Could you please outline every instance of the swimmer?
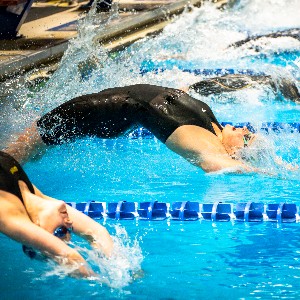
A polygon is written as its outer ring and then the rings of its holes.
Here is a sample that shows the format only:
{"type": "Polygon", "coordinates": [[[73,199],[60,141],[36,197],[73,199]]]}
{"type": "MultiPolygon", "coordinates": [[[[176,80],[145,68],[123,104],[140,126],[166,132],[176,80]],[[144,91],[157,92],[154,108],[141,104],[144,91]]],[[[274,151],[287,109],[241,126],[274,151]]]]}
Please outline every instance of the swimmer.
{"type": "MultiPolygon", "coordinates": [[[[274,32],[267,34],[258,35],[250,36],[243,40],[238,41],[228,46],[230,47],[228,48],[232,47],[236,48],[248,43],[262,39],[266,39],[267,38],[272,39],[285,37],[289,37],[296,40],[300,41],[300,29],[298,28],[294,28],[290,29],[274,32]]],[[[259,52],[259,50],[260,49],[256,48],[256,51],[259,52]]],[[[251,43],[250,46],[252,46],[251,43]]]]}
{"type": "Polygon", "coordinates": [[[97,249],[107,257],[111,256],[113,248],[113,243],[111,237],[105,228],[87,216],[66,204],[65,202],[47,196],[41,193],[30,181],[23,169],[15,159],[6,153],[0,151],[0,232],[23,245],[23,251],[32,258],[37,256],[51,259],[68,268],[71,276],[80,277],[85,277],[96,276],[85,260],[77,251],[66,244],[71,238],[71,233],[74,233],[84,238],[96,249],[97,249]]]}
{"type": "Polygon", "coordinates": [[[296,85],[290,80],[281,78],[275,79],[268,75],[257,75],[235,74],[230,74],[228,75],[221,76],[205,79],[200,81],[190,86],[187,90],[192,90],[204,96],[208,96],[212,94],[217,95],[223,93],[230,92],[234,92],[259,86],[264,86],[268,87],[273,90],[274,94],[282,94],[285,98],[296,102],[300,102],[300,94],[296,85]]]}
{"type": "Polygon", "coordinates": [[[236,172],[248,172],[254,170],[236,158],[236,152],[252,143],[254,136],[246,127],[238,128],[228,125],[222,127],[207,104],[193,98],[181,90],[145,84],[139,84],[130,86],[107,89],[98,93],[80,96],[64,103],[43,116],[16,141],[4,150],[22,162],[26,161],[44,146],[55,145],[70,142],[77,138],[88,136],[93,136],[103,138],[116,138],[138,127],[142,126],[150,131],[163,143],[170,149],[207,172],[212,172],[227,169],[236,172]]]}

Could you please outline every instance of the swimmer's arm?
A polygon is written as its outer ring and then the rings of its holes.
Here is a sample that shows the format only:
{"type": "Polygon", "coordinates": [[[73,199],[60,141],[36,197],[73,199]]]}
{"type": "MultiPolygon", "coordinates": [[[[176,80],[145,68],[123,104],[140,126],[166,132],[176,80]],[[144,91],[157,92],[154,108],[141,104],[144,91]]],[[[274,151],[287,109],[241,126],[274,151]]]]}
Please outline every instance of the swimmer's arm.
{"type": "MultiPolygon", "coordinates": [[[[270,176],[276,176],[276,174],[263,170],[249,166],[240,161],[232,159],[231,157],[219,157],[211,155],[211,156],[207,155],[205,162],[200,163],[201,168],[207,172],[215,172],[223,170],[227,172],[234,173],[249,173],[253,172],[270,176]]],[[[276,157],[275,161],[278,165],[284,167],[290,171],[298,171],[300,166],[295,165],[285,162],[280,157],[276,157]]]]}
{"type": "Polygon", "coordinates": [[[241,162],[230,157],[219,140],[215,135],[203,128],[192,125],[184,125],[177,128],[167,140],[165,144],[168,148],[181,156],[193,164],[202,168],[206,172],[216,172],[222,170],[227,169],[227,172],[235,172],[237,173],[252,172],[252,169],[241,162]]]}
{"type": "Polygon", "coordinates": [[[200,163],[199,161],[199,166],[206,172],[215,172],[224,170],[224,171],[232,173],[242,173],[257,172],[257,170],[237,160],[235,160],[228,156],[220,155],[213,155],[207,154],[206,156],[205,154],[205,159],[201,159],[200,163]]]}
{"type": "Polygon", "coordinates": [[[275,163],[286,168],[287,170],[292,171],[297,171],[299,170],[299,166],[295,164],[293,164],[283,161],[284,160],[280,157],[276,156],[274,162],[275,160],[275,163]]]}
{"type": "Polygon", "coordinates": [[[71,206],[67,205],[67,208],[70,219],[73,221],[73,231],[85,239],[96,249],[100,250],[106,257],[111,257],[113,250],[113,241],[111,237],[106,228],[101,225],[88,216],[79,211],[71,206]]]}
{"type": "MultiPolygon", "coordinates": [[[[101,225],[86,215],[68,205],[67,204],[67,208],[70,219],[73,221],[73,229],[74,233],[79,235],[88,241],[94,248],[98,249],[102,252],[108,257],[110,257],[112,253],[113,249],[113,242],[111,237],[106,229],[101,225]]],[[[35,194],[45,199],[54,201],[58,199],[56,199],[48,196],[44,194],[34,186],[35,194]]]]}
{"type": "Polygon", "coordinates": [[[207,157],[206,155],[207,159],[206,161],[199,164],[200,167],[205,171],[209,173],[210,172],[215,172],[222,171],[228,173],[234,173],[238,174],[249,173],[256,173],[265,175],[273,177],[275,176],[276,178],[276,174],[247,165],[240,161],[233,159],[230,157],[219,157],[211,155],[212,156],[207,157]]]}
{"type": "Polygon", "coordinates": [[[0,231],[4,234],[16,241],[41,251],[45,256],[50,258],[62,265],[68,267],[71,276],[80,277],[85,277],[94,276],[93,271],[88,267],[86,262],[82,256],[78,252],[67,245],[61,240],[32,222],[24,213],[26,213],[22,207],[18,207],[18,204],[13,204],[21,201],[18,198],[11,195],[9,200],[5,201],[1,201],[0,224],[0,231]]]}
{"type": "MultiPolygon", "coordinates": [[[[100,250],[105,256],[110,257],[112,253],[113,249],[113,242],[111,237],[106,229],[101,225],[89,217],[71,206],[67,205],[68,214],[73,223],[73,232],[87,240],[93,247],[100,250]]],[[[35,193],[36,195],[45,199],[53,201],[57,201],[57,199],[48,196],[44,194],[35,186],[34,187],[35,193]]]]}

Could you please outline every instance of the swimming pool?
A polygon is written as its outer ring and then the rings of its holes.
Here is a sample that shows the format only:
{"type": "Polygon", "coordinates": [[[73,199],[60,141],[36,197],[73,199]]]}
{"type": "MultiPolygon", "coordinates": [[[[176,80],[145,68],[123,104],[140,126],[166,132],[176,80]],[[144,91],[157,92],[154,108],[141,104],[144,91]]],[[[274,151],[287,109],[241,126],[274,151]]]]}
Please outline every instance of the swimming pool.
{"type": "MultiPolygon", "coordinates": [[[[2,272],[0,276],[1,294],[5,300],[20,297],[27,299],[79,298],[94,299],[101,297],[105,299],[181,299],[185,297],[196,299],[204,297],[211,299],[271,299],[278,298],[299,299],[299,224],[215,222],[179,222],[168,220],[158,222],[106,220],[105,224],[110,232],[123,242],[120,248],[122,259],[111,266],[111,275],[102,271],[112,287],[92,281],[77,280],[64,276],[57,267],[30,260],[22,254],[20,245],[1,235],[0,244],[2,272]],[[145,273],[142,277],[133,279],[132,274],[141,267],[145,273]]],[[[253,34],[284,27],[299,27],[296,1],[289,1],[286,15],[279,1],[267,1],[262,5],[257,1],[240,1],[240,5],[227,12],[217,11],[210,5],[195,10],[186,17],[179,18],[158,36],[141,41],[117,55],[105,57],[106,65],[100,59],[99,66],[83,78],[77,63],[87,57],[84,45],[78,46],[79,41],[64,59],[59,70],[53,75],[44,88],[33,93],[22,86],[6,99],[18,99],[17,104],[4,108],[9,112],[16,112],[24,118],[15,121],[11,128],[6,124],[4,136],[8,136],[39,114],[76,95],[100,90],[107,87],[145,82],[176,87],[180,87],[206,77],[182,71],[178,67],[179,63],[203,69],[226,68],[235,69],[248,69],[277,76],[287,75],[299,86],[299,53],[295,47],[294,41],[288,46],[285,40],[274,49],[265,44],[260,53],[253,53],[251,49],[224,50],[225,46],[245,37],[246,33],[253,34]],[[174,68],[161,72],[149,72],[142,74],[140,68],[145,60],[157,62],[164,61],[166,57],[174,59],[174,68]],[[274,17],[270,20],[266,17],[272,13],[274,17]]],[[[202,203],[210,203],[216,201],[235,203],[251,201],[269,203],[284,201],[300,204],[300,190],[299,171],[292,172],[274,163],[275,154],[284,159],[287,163],[300,164],[299,148],[300,134],[296,132],[284,132],[264,134],[269,146],[267,155],[260,154],[259,166],[275,175],[252,174],[246,175],[206,174],[170,151],[156,139],[132,139],[122,138],[115,140],[83,139],[71,144],[48,149],[42,158],[26,164],[25,168],[33,182],[46,194],[68,201],[83,202],[89,200],[109,202],[124,200],[139,202],[153,200],[171,203],[175,201],[198,201],[202,203]]],[[[220,121],[243,122],[248,121],[259,126],[264,122],[300,122],[299,104],[282,99],[266,88],[257,88],[224,95],[200,98],[209,103],[220,121]]],[[[83,252],[96,267],[100,263],[90,250],[83,252]]],[[[81,247],[87,246],[78,239],[75,243],[81,247]]],[[[6,114],[2,121],[10,120],[6,114]]]]}

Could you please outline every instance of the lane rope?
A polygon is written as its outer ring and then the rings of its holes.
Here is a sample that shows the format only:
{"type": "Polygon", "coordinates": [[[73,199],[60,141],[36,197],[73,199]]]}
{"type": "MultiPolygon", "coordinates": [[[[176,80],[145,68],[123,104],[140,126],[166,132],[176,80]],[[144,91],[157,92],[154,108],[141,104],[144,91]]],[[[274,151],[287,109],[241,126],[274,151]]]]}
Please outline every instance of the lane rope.
{"type": "Polygon", "coordinates": [[[263,202],[240,202],[235,204],[231,203],[216,202],[212,203],[203,203],[195,201],[179,201],[171,203],[154,201],[140,202],[142,203],[124,201],[114,202],[87,201],[78,203],[74,202],[67,202],[67,204],[89,216],[95,219],[100,219],[104,218],[118,220],[131,220],[135,219],[153,221],[160,221],[168,219],[180,221],[188,221],[205,220],[214,222],[223,221],[250,222],[261,222],[268,221],[280,223],[300,222],[299,207],[294,203],[284,203],[286,202],[264,204],[263,202]]]}

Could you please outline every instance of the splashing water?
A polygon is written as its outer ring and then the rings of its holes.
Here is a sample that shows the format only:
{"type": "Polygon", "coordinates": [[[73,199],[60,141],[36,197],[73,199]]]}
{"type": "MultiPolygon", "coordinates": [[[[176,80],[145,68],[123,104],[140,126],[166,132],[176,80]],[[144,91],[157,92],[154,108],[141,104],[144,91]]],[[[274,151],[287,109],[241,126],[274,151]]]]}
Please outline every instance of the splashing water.
{"type": "MultiPolygon", "coordinates": [[[[274,63],[275,58],[282,52],[292,53],[299,49],[300,41],[289,37],[275,39],[261,38],[236,48],[231,45],[248,37],[287,29],[300,27],[300,21],[298,17],[299,1],[289,1],[288,5],[277,0],[259,1],[237,1],[236,4],[224,11],[217,10],[211,3],[205,3],[199,8],[193,8],[191,12],[187,10],[180,16],[175,17],[173,22],[165,27],[162,33],[154,37],[147,37],[135,43],[122,52],[112,55],[96,41],[95,37],[120,18],[115,7],[107,20],[95,13],[95,6],[78,25],[78,36],[70,42],[68,49],[62,59],[57,70],[43,87],[38,92],[27,88],[24,80],[18,79],[4,83],[7,88],[3,94],[5,105],[0,120],[1,132],[3,133],[2,144],[13,137],[22,127],[26,127],[39,115],[76,96],[99,91],[109,87],[140,83],[148,83],[177,88],[181,88],[208,77],[206,76],[183,72],[181,66],[193,69],[229,68],[242,70],[249,69],[271,75],[277,84],[280,78],[286,78],[299,87],[300,70],[298,57],[290,59],[280,58],[284,62],[284,66],[274,63]],[[141,72],[141,66],[150,64],[161,66],[167,66],[167,70],[159,72],[141,72]],[[10,118],[17,114],[19,118],[10,118]]],[[[299,122],[299,106],[295,103],[283,100],[268,87],[257,86],[252,89],[206,97],[195,94],[193,96],[209,104],[219,120],[237,122],[249,121],[258,124],[268,121],[299,122]],[[239,105],[238,114],[236,109],[239,105]]],[[[286,136],[281,149],[290,149],[289,140],[286,136]]],[[[294,142],[299,144],[299,136],[293,135],[294,142]]],[[[271,143],[274,137],[267,136],[271,143]]],[[[282,152],[276,144],[277,152],[282,152]]],[[[295,163],[299,162],[298,156],[295,163]]],[[[287,133],[281,133],[284,137],[287,133]]]]}
{"type": "MultiPolygon", "coordinates": [[[[98,276],[89,278],[89,281],[101,286],[104,285],[116,289],[122,289],[134,281],[142,276],[141,264],[144,258],[137,239],[131,240],[126,231],[125,228],[119,225],[113,225],[116,234],[112,236],[114,244],[114,248],[112,256],[108,258],[105,257],[95,249],[88,249],[86,245],[80,246],[79,243],[70,243],[73,247],[83,255],[88,263],[93,269],[98,276]]],[[[64,278],[76,270],[74,269],[67,269],[62,266],[59,266],[50,261],[48,266],[52,269],[46,272],[44,279],[54,276],[64,278]]]]}
{"type": "MultiPolygon", "coordinates": [[[[76,96],[99,91],[111,87],[140,83],[147,83],[180,88],[206,78],[206,75],[182,72],[182,68],[199,69],[233,68],[243,70],[250,69],[255,72],[271,75],[277,85],[277,79],[286,78],[299,87],[300,70],[298,54],[287,58],[283,54],[298,52],[300,41],[289,37],[274,39],[264,37],[238,47],[232,47],[233,44],[249,37],[300,27],[299,10],[299,0],[288,1],[268,0],[262,2],[258,0],[244,0],[236,2],[224,11],[217,10],[211,3],[205,3],[199,8],[192,8],[192,12],[187,10],[180,16],[175,17],[173,22],[165,27],[162,33],[154,37],[147,37],[135,43],[122,52],[111,54],[99,44],[95,42],[95,36],[104,31],[108,25],[118,21],[120,17],[115,9],[108,20],[103,19],[92,10],[78,25],[78,37],[72,40],[57,70],[39,91],[31,92],[20,78],[19,82],[5,82],[5,87],[12,86],[5,93],[6,106],[0,120],[0,124],[3,135],[2,144],[20,128],[28,126],[32,120],[60,104],[76,96]],[[146,72],[141,72],[141,66],[150,64],[167,67],[167,71],[152,72],[151,68],[146,72]],[[17,114],[19,119],[9,117],[17,114]]],[[[267,121],[299,122],[299,108],[296,103],[290,102],[277,95],[268,87],[258,86],[248,90],[206,97],[193,95],[211,106],[218,119],[225,121],[239,122],[248,121],[258,124],[267,121]]],[[[288,147],[286,137],[281,145],[276,145],[277,152],[288,147]]],[[[299,144],[299,136],[293,135],[294,140],[299,144]]],[[[281,133],[284,137],[287,133],[281,133]]]]}
{"type": "Polygon", "coordinates": [[[298,180],[300,172],[299,167],[299,163],[300,159],[299,155],[300,151],[298,133],[281,133],[286,140],[284,148],[274,133],[267,135],[261,133],[257,135],[251,147],[247,147],[238,152],[238,156],[249,165],[260,170],[260,172],[267,174],[269,176],[275,176],[281,179],[298,180]]]}
{"type": "Polygon", "coordinates": [[[141,269],[141,265],[143,258],[142,251],[137,240],[131,241],[124,227],[119,226],[115,226],[116,234],[113,238],[114,244],[114,250],[111,258],[107,259],[93,256],[91,254],[90,258],[93,262],[95,266],[97,265],[102,278],[106,279],[108,285],[113,288],[121,288],[126,286],[130,283],[142,273],[141,269]]]}
{"type": "MultiPolygon", "coordinates": [[[[253,60],[252,49],[248,54],[246,49],[232,49],[227,47],[231,44],[252,35],[267,33],[286,28],[300,28],[297,12],[299,7],[299,1],[290,1],[288,7],[288,14],[282,13],[282,4],[277,1],[267,0],[263,4],[258,1],[239,1],[239,4],[226,11],[219,11],[211,3],[206,3],[200,8],[194,8],[192,12],[186,12],[165,28],[161,34],[153,38],[146,38],[132,45],[129,50],[112,57],[103,47],[95,42],[95,36],[101,33],[113,22],[120,18],[115,10],[109,19],[105,20],[93,10],[78,24],[78,36],[71,41],[58,69],[42,90],[34,95],[28,95],[23,85],[14,98],[25,100],[25,106],[20,110],[38,110],[40,114],[78,95],[99,91],[105,88],[144,82],[177,87],[188,84],[200,78],[194,75],[188,76],[187,81],[183,79],[183,74],[174,67],[174,73],[165,73],[141,75],[140,71],[141,63],[148,60],[155,61],[160,61],[174,57],[177,61],[193,62],[197,68],[249,68],[259,71],[267,70],[275,75],[284,70],[273,65],[263,63],[260,59],[253,60]],[[86,68],[89,68],[90,75],[85,77],[86,68]]],[[[299,42],[295,40],[290,46],[284,41],[277,40],[278,47],[268,45],[264,50],[264,54],[270,54],[278,52],[284,47],[290,51],[299,49],[299,42]]],[[[298,65],[294,62],[292,69],[299,69],[298,65]]],[[[259,55],[254,53],[255,58],[259,55]]]]}

